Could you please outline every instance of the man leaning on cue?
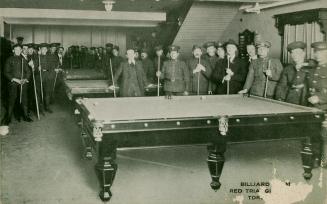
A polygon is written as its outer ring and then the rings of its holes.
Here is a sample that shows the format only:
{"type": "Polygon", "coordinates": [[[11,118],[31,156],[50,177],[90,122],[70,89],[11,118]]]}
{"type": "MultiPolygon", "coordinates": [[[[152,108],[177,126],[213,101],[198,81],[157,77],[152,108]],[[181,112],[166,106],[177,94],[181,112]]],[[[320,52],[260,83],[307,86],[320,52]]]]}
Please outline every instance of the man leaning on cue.
{"type": "Polygon", "coordinates": [[[273,98],[275,93],[275,89],[278,81],[279,81],[280,77],[283,67],[280,60],[268,57],[271,43],[267,41],[263,42],[256,42],[257,51],[259,58],[251,62],[243,90],[239,91],[240,94],[250,93],[252,95],[260,96],[269,98],[273,98]]]}

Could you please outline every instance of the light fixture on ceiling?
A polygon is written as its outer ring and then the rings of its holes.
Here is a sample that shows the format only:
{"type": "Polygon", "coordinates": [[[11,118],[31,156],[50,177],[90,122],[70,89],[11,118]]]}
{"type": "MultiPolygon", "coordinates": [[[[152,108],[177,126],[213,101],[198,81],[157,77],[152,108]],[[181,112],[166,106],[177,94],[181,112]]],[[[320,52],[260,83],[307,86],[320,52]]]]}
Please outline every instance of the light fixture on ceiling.
{"type": "Polygon", "coordinates": [[[101,2],[104,4],[105,8],[105,10],[109,12],[112,11],[113,5],[113,4],[117,3],[113,0],[105,0],[101,2]]]}

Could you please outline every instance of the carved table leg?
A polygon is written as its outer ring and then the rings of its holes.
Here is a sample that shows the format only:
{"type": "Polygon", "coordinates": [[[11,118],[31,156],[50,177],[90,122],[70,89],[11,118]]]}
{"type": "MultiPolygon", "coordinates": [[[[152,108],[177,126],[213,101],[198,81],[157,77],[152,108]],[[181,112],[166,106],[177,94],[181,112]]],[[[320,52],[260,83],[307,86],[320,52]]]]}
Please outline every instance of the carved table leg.
{"type": "Polygon", "coordinates": [[[219,180],[222,172],[223,166],[225,161],[224,154],[226,150],[226,142],[224,141],[219,141],[221,142],[216,142],[212,144],[208,145],[208,158],[207,160],[208,166],[212,180],[211,184],[210,185],[212,189],[216,191],[220,188],[221,184],[219,180]]]}
{"type": "Polygon", "coordinates": [[[301,153],[302,159],[302,163],[304,170],[303,177],[307,180],[311,179],[312,175],[311,170],[312,172],[313,162],[313,157],[312,146],[309,139],[303,143],[303,147],[301,153]]]}
{"type": "Polygon", "coordinates": [[[101,190],[99,194],[100,197],[102,201],[109,201],[112,196],[110,189],[113,183],[116,174],[117,168],[117,164],[115,163],[116,155],[116,144],[108,144],[103,141],[98,143],[98,161],[95,167],[98,178],[100,185],[101,190]]]}

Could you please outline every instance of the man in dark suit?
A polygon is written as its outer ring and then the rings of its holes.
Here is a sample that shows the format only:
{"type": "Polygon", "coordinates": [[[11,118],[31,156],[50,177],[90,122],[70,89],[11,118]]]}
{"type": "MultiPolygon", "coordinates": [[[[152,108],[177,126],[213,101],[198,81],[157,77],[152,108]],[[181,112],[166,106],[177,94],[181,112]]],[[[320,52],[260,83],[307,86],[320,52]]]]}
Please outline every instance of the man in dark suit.
{"type": "Polygon", "coordinates": [[[209,87],[209,83],[212,71],[211,65],[210,64],[207,60],[202,57],[202,47],[198,45],[194,45],[192,50],[193,58],[190,59],[187,63],[188,68],[191,75],[190,86],[190,90],[191,94],[195,95],[197,94],[202,95],[206,95],[211,92],[211,87],[209,87]]]}
{"type": "Polygon", "coordinates": [[[141,62],[135,60],[135,54],[134,49],[130,48],[128,48],[126,52],[127,60],[122,62],[119,67],[114,76],[114,78],[115,86],[113,85],[109,88],[114,89],[118,81],[120,79],[121,83],[120,84],[120,96],[125,97],[135,97],[144,96],[145,94],[145,88],[147,84],[147,81],[145,73],[142,66],[141,62]]]}
{"type": "Polygon", "coordinates": [[[9,81],[8,86],[8,90],[9,94],[8,99],[8,109],[6,117],[0,122],[4,125],[8,125],[11,121],[12,116],[17,99],[19,106],[15,106],[21,108],[23,112],[23,120],[29,122],[33,121],[28,115],[28,85],[31,72],[27,60],[25,60],[21,54],[22,53],[22,49],[21,45],[17,44],[13,46],[14,56],[8,58],[5,65],[4,74],[8,81],[9,81]]]}
{"type": "Polygon", "coordinates": [[[230,95],[231,94],[235,94],[239,92],[242,88],[247,74],[247,63],[243,60],[237,56],[237,49],[238,51],[237,45],[234,40],[229,40],[226,44],[227,58],[221,61],[217,62],[212,74],[212,79],[217,85],[216,94],[227,94],[228,91],[230,95]],[[228,85],[229,82],[229,87],[228,85]]]}

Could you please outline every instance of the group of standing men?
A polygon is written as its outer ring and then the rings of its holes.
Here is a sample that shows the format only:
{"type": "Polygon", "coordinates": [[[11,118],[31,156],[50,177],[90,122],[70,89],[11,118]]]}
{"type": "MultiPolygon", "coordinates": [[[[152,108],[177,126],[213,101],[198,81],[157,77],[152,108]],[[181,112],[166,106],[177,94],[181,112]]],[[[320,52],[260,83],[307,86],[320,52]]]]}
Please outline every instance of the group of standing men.
{"type": "Polygon", "coordinates": [[[7,110],[6,114],[1,123],[1,125],[8,125],[11,121],[13,114],[19,122],[22,119],[28,122],[33,121],[30,115],[32,111],[36,110],[38,118],[40,118],[40,114],[45,116],[45,112],[51,113],[53,112],[50,106],[57,78],[62,66],[62,48],[59,43],[53,43],[51,44],[43,43],[37,46],[36,48],[34,44],[25,44],[19,43],[19,37],[18,39],[18,43],[13,46],[13,55],[7,59],[4,70],[4,75],[7,80],[8,93],[7,110]]]}

